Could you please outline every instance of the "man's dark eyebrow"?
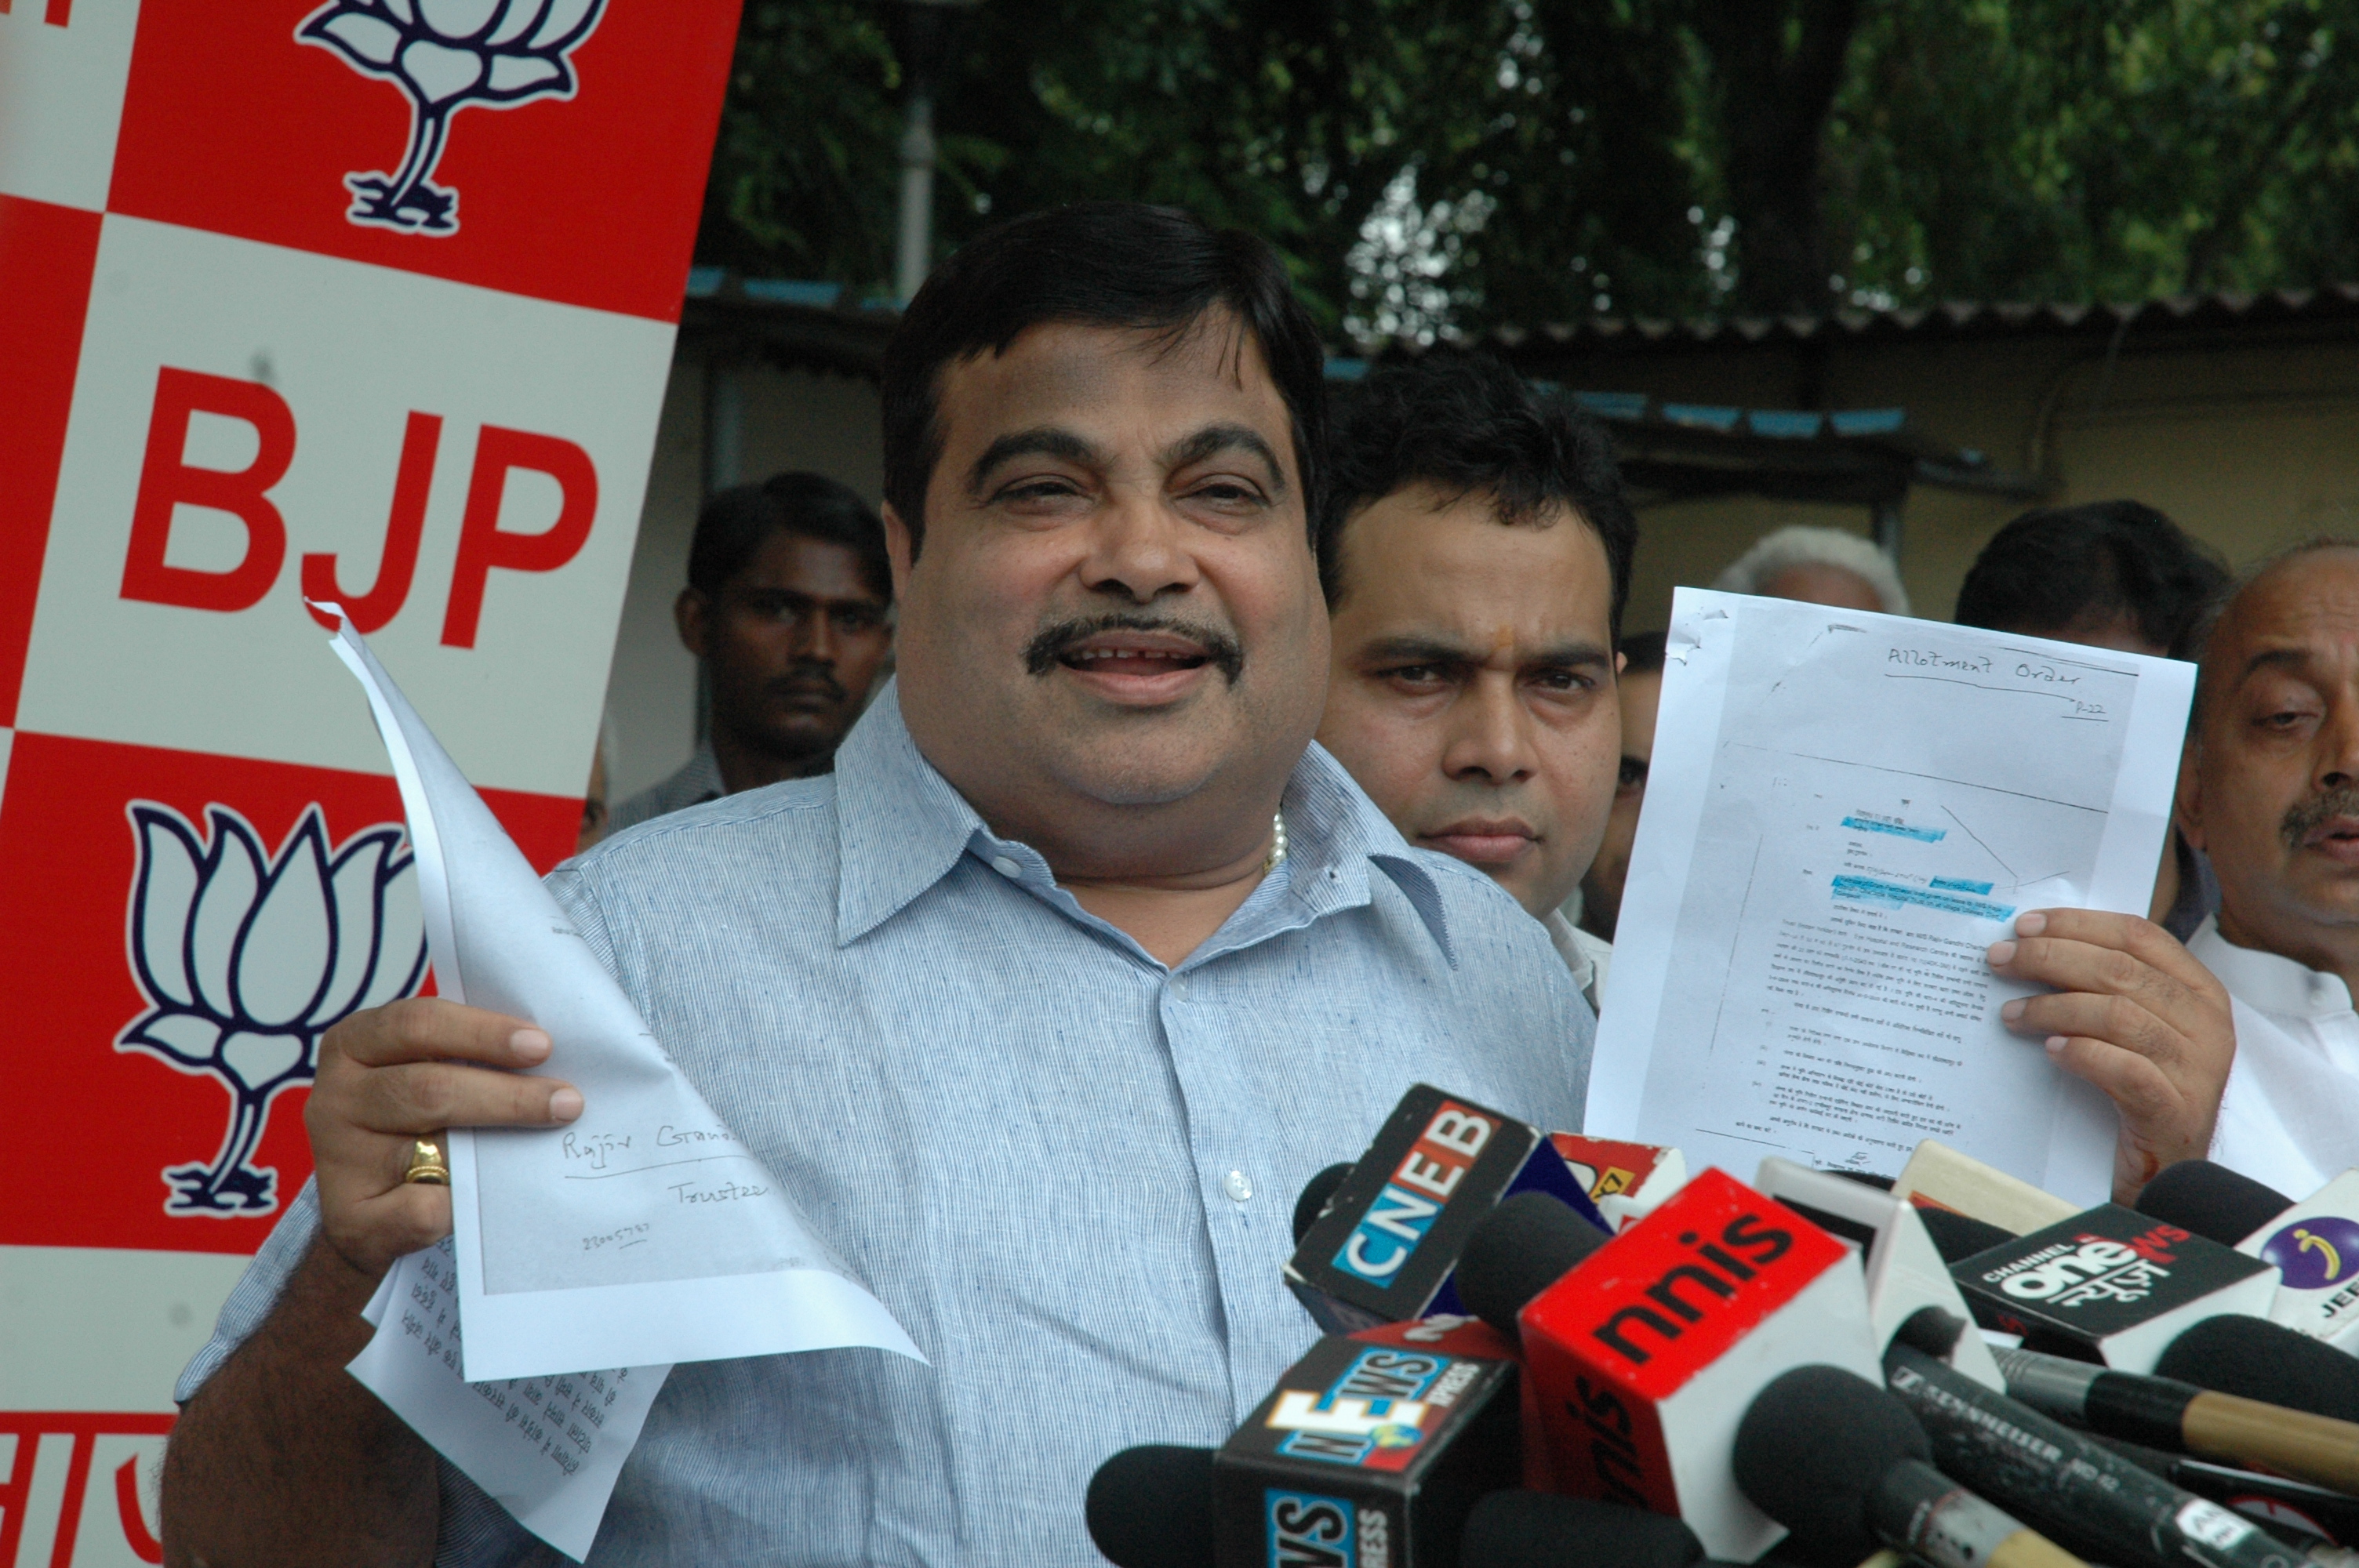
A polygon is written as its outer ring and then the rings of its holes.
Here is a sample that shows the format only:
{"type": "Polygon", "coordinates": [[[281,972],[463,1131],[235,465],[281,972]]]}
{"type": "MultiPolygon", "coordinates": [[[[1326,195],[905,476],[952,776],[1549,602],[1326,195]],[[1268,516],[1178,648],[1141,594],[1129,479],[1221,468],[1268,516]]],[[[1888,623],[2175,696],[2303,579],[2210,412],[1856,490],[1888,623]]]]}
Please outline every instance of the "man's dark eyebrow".
{"type": "Polygon", "coordinates": [[[2273,667],[2300,670],[2310,665],[2312,657],[2310,651],[2305,648],[2278,648],[2256,654],[2247,661],[2238,677],[2239,683],[2262,668],[2273,667]]]}
{"type": "Polygon", "coordinates": [[[996,467],[1021,456],[1040,455],[1060,459],[1093,469],[1104,467],[1104,455],[1093,445],[1070,430],[1053,426],[1008,433],[994,440],[973,464],[967,477],[966,487],[971,496],[979,494],[987,477],[996,467]]]}
{"type": "MultiPolygon", "coordinates": [[[[1363,662],[1412,665],[1467,665],[1484,663],[1486,654],[1473,646],[1428,635],[1405,634],[1375,640],[1363,645],[1357,656],[1363,662]]],[[[1611,655],[1603,646],[1579,642],[1553,646],[1519,660],[1519,668],[1571,669],[1611,665],[1611,655]]]]}
{"type": "Polygon", "coordinates": [[[1166,449],[1165,460],[1166,470],[1179,470],[1209,459],[1227,449],[1240,449],[1255,457],[1266,467],[1267,481],[1277,493],[1286,491],[1284,473],[1276,453],[1260,433],[1243,424],[1224,423],[1205,427],[1166,449]]]}
{"type": "Polygon", "coordinates": [[[1611,652],[1603,645],[1582,643],[1570,643],[1557,645],[1528,657],[1522,663],[1528,667],[1568,669],[1596,665],[1611,665],[1611,652]]]}

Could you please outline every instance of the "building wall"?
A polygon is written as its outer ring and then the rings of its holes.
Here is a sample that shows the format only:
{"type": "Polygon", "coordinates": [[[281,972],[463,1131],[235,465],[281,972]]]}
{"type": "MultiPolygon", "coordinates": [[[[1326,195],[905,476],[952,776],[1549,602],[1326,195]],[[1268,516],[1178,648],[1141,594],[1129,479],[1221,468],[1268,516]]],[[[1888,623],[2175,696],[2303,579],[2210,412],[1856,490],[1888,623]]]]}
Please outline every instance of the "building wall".
{"type": "MultiPolygon", "coordinates": [[[[653,467],[610,673],[607,703],[610,799],[618,801],[661,779],[686,761],[696,739],[696,668],[674,631],[671,606],[686,582],[687,557],[704,483],[708,380],[704,360],[690,351],[676,359],[665,402],[653,467]]],[[[756,367],[740,370],[744,423],[739,478],[751,481],[788,469],[817,471],[848,484],[875,504],[882,496],[881,428],[876,390],[871,383],[849,377],[756,367]]]]}

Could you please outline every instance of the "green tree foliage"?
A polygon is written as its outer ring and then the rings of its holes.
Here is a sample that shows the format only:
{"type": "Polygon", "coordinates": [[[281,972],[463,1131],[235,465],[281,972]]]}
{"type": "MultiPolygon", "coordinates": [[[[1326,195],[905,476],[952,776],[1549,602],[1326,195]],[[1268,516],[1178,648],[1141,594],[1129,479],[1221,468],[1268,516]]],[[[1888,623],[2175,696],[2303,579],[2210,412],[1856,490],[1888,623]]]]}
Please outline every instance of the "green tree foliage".
{"type": "MultiPolygon", "coordinates": [[[[1110,196],[1176,202],[1272,239],[1330,329],[1372,336],[1549,322],[1595,311],[1663,315],[1918,303],[1939,298],[2124,298],[2215,287],[2295,287],[2359,275],[2359,0],[986,0],[967,24],[937,112],[944,155],[937,229],[944,250],[995,218],[1065,200],[1110,196]]],[[[877,0],[749,0],[709,197],[700,257],[750,270],[879,286],[890,272],[902,82],[877,0]]]]}

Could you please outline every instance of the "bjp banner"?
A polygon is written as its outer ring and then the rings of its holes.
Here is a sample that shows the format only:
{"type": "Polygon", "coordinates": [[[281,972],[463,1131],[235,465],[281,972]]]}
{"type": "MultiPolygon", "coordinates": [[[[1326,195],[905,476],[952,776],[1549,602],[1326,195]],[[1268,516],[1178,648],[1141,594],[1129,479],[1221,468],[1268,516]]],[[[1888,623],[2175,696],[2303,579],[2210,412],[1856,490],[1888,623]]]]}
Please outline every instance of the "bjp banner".
{"type": "Polygon", "coordinates": [[[384,747],[303,597],[342,601],[527,855],[551,865],[572,847],[736,22],[732,0],[0,0],[0,1034],[14,1115],[11,1200],[0,1207],[0,1567],[158,1562],[154,1466],[171,1422],[171,1386],[242,1268],[309,1174],[300,1110],[323,1033],[342,1016],[429,987],[416,881],[384,747]]]}

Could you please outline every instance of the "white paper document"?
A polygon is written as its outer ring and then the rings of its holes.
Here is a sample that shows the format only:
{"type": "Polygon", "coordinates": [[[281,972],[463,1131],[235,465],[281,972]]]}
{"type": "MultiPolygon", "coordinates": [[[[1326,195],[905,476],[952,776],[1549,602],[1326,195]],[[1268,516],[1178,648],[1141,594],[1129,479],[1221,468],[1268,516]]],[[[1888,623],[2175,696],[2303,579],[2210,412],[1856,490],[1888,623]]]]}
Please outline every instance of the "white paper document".
{"type": "Polygon", "coordinates": [[[380,1330],[347,1369],[527,1529],[575,1561],[586,1557],[622,1466],[670,1368],[662,1366],[469,1383],[461,1375],[462,1334],[454,1249],[449,1240],[399,1260],[363,1314],[380,1330]]]}
{"type": "Polygon", "coordinates": [[[1983,955],[2023,911],[2067,905],[2145,914],[2165,838],[2195,672],[2175,661],[1803,603],[1681,589],[1677,591],[1647,791],[1617,925],[1614,960],[1591,1077],[1587,1128],[1593,1134],[1682,1146],[1691,1162],[1748,1171],[1771,1153],[1809,1165],[1894,1173],[1929,1136],[2066,1198],[2094,1204],[2109,1196],[2115,1120],[2109,1102],[1999,1023],[2000,1005],[2034,989],[1993,977],[1983,955]]]}
{"type": "Polygon", "coordinates": [[[471,1383],[539,1377],[587,1368],[638,1367],[850,1346],[875,1346],[923,1359],[904,1331],[810,1228],[775,1179],[687,1082],[517,849],[348,624],[332,644],[362,682],[390,755],[409,825],[434,974],[442,996],[534,1021],[555,1043],[546,1071],[580,1087],[587,1108],[564,1130],[454,1130],[449,1136],[463,1373],[471,1383]]]}

